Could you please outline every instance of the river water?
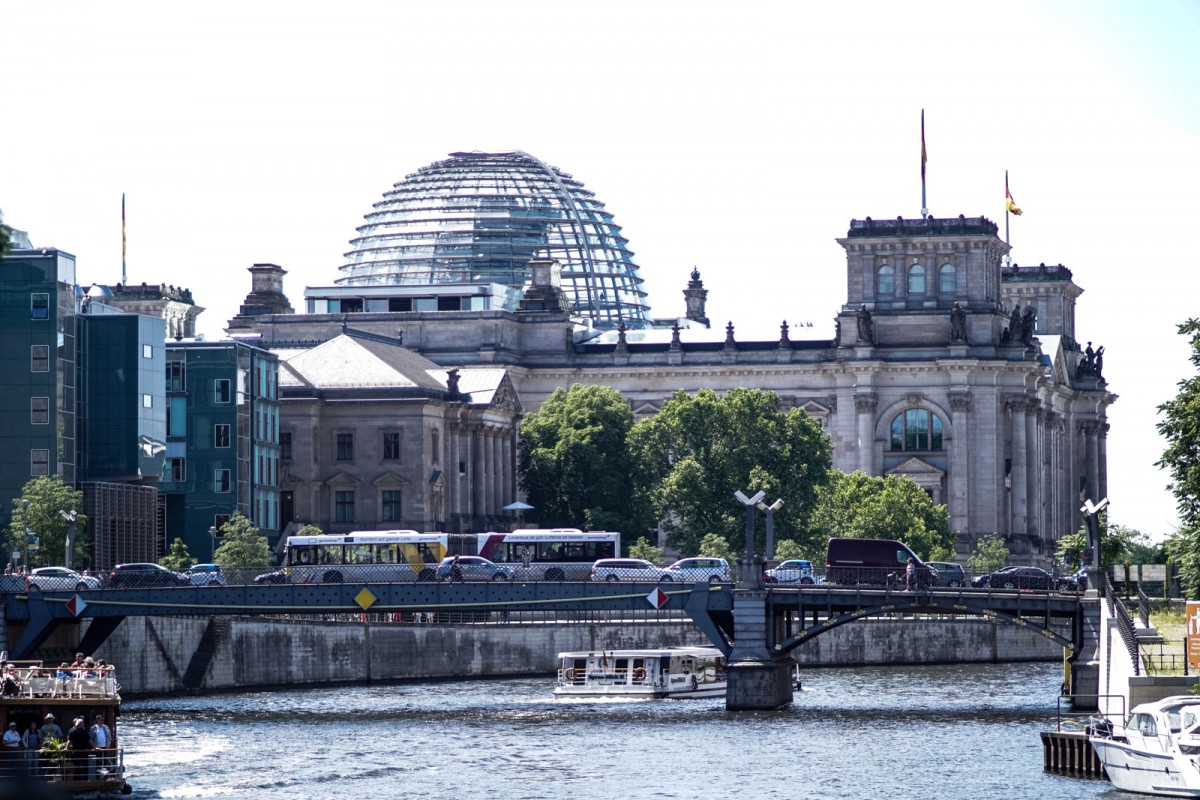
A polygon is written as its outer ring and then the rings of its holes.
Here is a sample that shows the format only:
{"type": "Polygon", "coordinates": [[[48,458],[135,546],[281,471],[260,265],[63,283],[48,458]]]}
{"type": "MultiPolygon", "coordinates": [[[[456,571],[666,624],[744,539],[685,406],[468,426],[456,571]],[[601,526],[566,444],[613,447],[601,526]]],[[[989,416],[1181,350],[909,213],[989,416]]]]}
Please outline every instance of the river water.
{"type": "Polygon", "coordinates": [[[991,799],[1133,797],[1114,791],[1109,783],[1044,774],[1039,732],[1053,727],[1062,672],[1057,663],[807,670],[793,706],[779,712],[726,713],[723,699],[616,703],[553,701],[550,677],[322,688],[134,701],[124,704],[120,730],[133,797],[340,798],[606,798],[786,798],[991,799]]]}

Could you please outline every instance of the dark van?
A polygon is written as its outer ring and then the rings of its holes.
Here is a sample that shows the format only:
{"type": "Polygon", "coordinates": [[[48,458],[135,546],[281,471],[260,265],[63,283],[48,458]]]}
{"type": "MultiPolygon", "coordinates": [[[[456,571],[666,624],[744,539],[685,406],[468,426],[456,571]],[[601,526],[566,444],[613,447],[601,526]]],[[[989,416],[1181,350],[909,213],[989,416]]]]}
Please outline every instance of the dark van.
{"type": "Polygon", "coordinates": [[[903,588],[905,584],[905,575],[908,559],[913,558],[917,566],[916,573],[917,585],[922,588],[936,584],[936,571],[927,565],[904,543],[892,540],[875,539],[831,538],[828,544],[826,563],[826,582],[844,585],[897,585],[903,588]]]}

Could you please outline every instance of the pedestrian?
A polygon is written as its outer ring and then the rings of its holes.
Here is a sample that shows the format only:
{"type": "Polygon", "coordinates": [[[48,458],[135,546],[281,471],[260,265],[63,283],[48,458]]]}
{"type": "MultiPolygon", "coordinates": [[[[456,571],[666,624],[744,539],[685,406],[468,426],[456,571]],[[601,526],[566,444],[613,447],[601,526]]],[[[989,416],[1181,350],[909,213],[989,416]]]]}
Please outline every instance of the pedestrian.
{"type": "Polygon", "coordinates": [[[73,772],[74,780],[79,781],[87,780],[87,757],[92,748],[90,734],[83,717],[77,717],[67,734],[68,748],[71,752],[71,762],[73,766],[73,772]]]}
{"type": "Polygon", "coordinates": [[[17,724],[10,721],[5,732],[0,740],[2,744],[2,764],[0,764],[0,773],[4,778],[6,782],[14,780],[19,776],[22,767],[21,736],[17,728],[17,724]]]}
{"type": "MultiPolygon", "coordinates": [[[[94,719],[94,723],[90,730],[91,746],[98,751],[105,751],[113,746],[111,730],[105,723],[103,714],[97,714],[94,719]]],[[[107,767],[109,761],[108,754],[104,752],[98,752],[97,767],[107,767]]]]}
{"type": "Polygon", "coordinates": [[[4,574],[7,575],[13,575],[14,571],[13,566],[10,561],[6,566],[4,574]]]}
{"type": "Polygon", "coordinates": [[[22,736],[22,745],[25,751],[27,773],[31,776],[36,776],[39,756],[43,740],[43,737],[35,719],[31,719],[28,728],[22,736]]]}
{"type": "Polygon", "coordinates": [[[906,590],[911,591],[916,588],[916,565],[914,557],[909,557],[907,560],[905,575],[906,581],[906,590]]]}

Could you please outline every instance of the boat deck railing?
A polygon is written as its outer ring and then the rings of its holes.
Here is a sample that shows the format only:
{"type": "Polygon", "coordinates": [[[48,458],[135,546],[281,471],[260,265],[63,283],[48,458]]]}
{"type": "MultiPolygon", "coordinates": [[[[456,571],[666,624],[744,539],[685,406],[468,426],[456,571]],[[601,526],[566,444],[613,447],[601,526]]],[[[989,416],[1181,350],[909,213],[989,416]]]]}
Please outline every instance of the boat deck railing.
{"type": "Polygon", "coordinates": [[[3,673],[4,696],[8,698],[51,698],[105,700],[117,700],[120,687],[116,680],[114,667],[106,665],[83,667],[52,667],[34,666],[6,668],[3,673]]]}
{"type": "Polygon", "coordinates": [[[124,782],[123,748],[113,748],[76,751],[67,750],[60,754],[47,751],[6,750],[0,753],[0,786],[11,786],[34,783],[46,783],[70,790],[117,791],[124,782]]]}

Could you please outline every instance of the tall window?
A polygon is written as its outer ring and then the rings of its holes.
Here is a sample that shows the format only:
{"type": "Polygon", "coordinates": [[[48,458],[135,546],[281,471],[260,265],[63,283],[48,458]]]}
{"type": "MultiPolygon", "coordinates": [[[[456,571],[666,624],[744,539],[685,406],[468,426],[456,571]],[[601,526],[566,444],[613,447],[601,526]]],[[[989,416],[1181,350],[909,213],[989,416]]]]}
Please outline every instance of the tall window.
{"type": "Polygon", "coordinates": [[[231,402],[231,383],[229,379],[218,379],[214,381],[214,402],[220,404],[226,404],[231,402]]]}
{"type": "Polygon", "coordinates": [[[386,522],[399,522],[401,519],[401,498],[402,492],[399,490],[382,490],[382,520],[386,522]]]}
{"type": "Polygon", "coordinates": [[[45,449],[35,449],[31,451],[31,476],[44,476],[49,474],[49,450],[45,449]]]}
{"type": "Polygon", "coordinates": [[[925,269],[922,265],[914,264],[908,269],[908,287],[907,291],[909,295],[924,295],[926,291],[926,280],[925,269]]]}
{"type": "Polygon", "coordinates": [[[335,522],[353,522],[355,518],[355,494],[353,490],[340,490],[335,492],[335,522]]]}
{"type": "Polygon", "coordinates": [[[284,460],[290,460],[292,457],[292,433],[289,431],[281,431],[279,434],[280,454],[280,458],[284,460]]]}
{"type": "Polygon", "coordinates": [[[44,320],[49,318],[49,293],[31,293],[31,318],[35,320],[44,320]]]}
{"type": "Polygon", "coordinates": [[[185,458],[167,458],[168,480],[172,482],[183,482],[185,473],[185,458]]]}
{"type": "Polygon", "coordinates": [[[938,277],[939,293],[944,294],[953,294],[957,292],[957,277],[955,267],[951,264],[947,263],[942,265],[939,269],[938,277]]]}
{"type": "Polygon", "coordinates": [[[185,378],[186,370],[186,366],[184,362],[176,361],[172,361],[166,363],[166,373],[167,377],[166,388],[168,392],[183,392],[186,388],[185,378]]]}
{"type": "Polygon", "coordinates": [[[148,359],[153,359],[153,346],[149,344],[143,344],[143,358],[148,359]]]}
{"type": "Polygon", "coordinates": [[[895,290],[895,280],[894,271],[892,267],[888,265],[883,265],[877,270],[876,288],[877,294],[883,296],[889,296],[894,294],[895,290]]]}
{"type": "Polygon", "coordinates": [[[943,449],[943,426],[939,417],[926,409],[908,409],[897,415],[891,423],[891,451],[939,451],[943,449]]]}
{"type": "Polygon", "coordinates": [[[49,372],[49,345],[31,345],[31,372],[49,372]]]}
{"type": "Polygon", "coordinates": [[[436,428],[431,431],[431,459],[433,464],[436,465],[440,463],[440,439],[439,432],[436,428]]]}
{"type": "Polygon", "coordinates": [[[231,471],[228,469],[218,469],[214,471],[214,492],[221,493],[227,493],[231,491],[231,471]]]}
{"type": "Polygon", "coordinates": [[[31,397],[31,424],[37,425],[49,423],[49,397],[31,397]]]}
{"type": "Polygon", "coordinates": [[[391,431],[382,433],[383,439],[383,460],[400,460],[400,433],[396,431],[391,431]]]}
{"type": "Polygon", "coordinates": [[[226,448],[230,447],[231,427],[229,424],[218,424],[214,426],[214,446],[217,448],[226,448]]]}
{"type": "Polygon", "coordinates": [[[354,457],[354,445],[352,433],[338,433],[336,436],[336,461],[352,461],[354,457]]]}

